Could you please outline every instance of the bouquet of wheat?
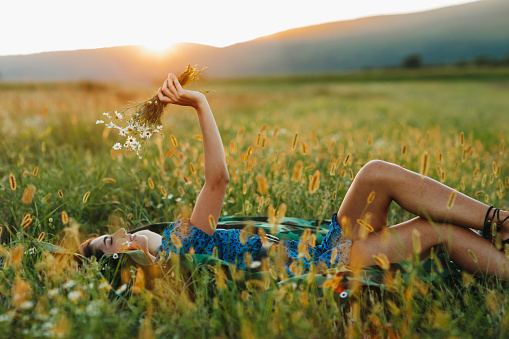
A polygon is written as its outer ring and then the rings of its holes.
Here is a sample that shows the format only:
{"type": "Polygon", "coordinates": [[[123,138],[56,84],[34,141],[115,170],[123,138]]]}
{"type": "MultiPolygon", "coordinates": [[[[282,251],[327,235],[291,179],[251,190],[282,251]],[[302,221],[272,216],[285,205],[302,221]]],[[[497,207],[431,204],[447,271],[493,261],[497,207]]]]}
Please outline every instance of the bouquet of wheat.
{"type": "MultiPolygon", "coordinates": [[[[161,119],[166,107],[169,104],[159,102],[157,93],[145,101],[110,112],[103,113],[103,115],[109,118],[110,122],[105,125],[108,128],[119,129],[119,135],[127,138],[124,144],[117,142],[112,148],[116,150],[124,149],[135,152],[141,159],[140,152],[145,141],[158,134],[162,135],[163,128],[161,119]]],[[[204,69],[199,70],[194,66],[188,65],[184,71],[179,75],[178,80],[182,87],[197,80],[199,76],[204,69]]],[[[105,124],[104,120],[97,120],[95,124],[105,124]]]]}

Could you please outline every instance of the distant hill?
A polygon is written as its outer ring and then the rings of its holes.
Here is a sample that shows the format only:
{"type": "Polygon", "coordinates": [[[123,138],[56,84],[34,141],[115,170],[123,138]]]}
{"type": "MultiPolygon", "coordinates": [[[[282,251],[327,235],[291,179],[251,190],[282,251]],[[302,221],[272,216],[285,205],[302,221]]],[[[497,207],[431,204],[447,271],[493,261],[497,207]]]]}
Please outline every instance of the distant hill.
{"type": "Polygon", "coordinates": [[[75,80],[79,79],[139,82],[150,82],[158,79],[168,71],[178,72],[188,63],[207,66],[206,77],[236,77],[275,74],[297,74],[398,66],[406,55],[420,54],[425,64],[443,63],[474,58],[481,55],[498,58],[509,54],[509,0],[484,0],[482,1],[411,14],[380,16],[313,26],[291,30],[222,48],[186,43],[179,44],[163,56],[151,56],[136,46],[128,46],[87,50],[43,53],[23,56],[0,56],[0,75],[3,80],[75,80]]]}

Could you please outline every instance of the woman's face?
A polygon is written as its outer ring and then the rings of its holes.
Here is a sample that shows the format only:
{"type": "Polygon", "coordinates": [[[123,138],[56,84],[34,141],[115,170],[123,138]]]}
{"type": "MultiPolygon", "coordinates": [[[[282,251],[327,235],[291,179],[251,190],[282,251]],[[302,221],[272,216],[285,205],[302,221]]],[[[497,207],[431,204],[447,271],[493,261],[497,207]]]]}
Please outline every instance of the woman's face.
{"type": "Polygon", "coordinates": [[[128,234],[124,228],[122,228],[110,235],[104,235],[94,239],[90,244],[95,248],[102,250],[106,254],[118,253],[130,245],[130,243],[134,243],[144,250],[148,252],[148,238],[146,235],[135,233],[137,234],[128,234]]]}

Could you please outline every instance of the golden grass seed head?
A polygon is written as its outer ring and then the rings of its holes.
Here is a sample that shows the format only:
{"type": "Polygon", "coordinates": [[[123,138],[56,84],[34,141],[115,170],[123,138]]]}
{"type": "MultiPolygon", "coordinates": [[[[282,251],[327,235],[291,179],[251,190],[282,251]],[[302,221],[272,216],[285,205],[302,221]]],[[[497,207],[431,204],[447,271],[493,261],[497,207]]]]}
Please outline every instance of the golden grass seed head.
{"type": "Polygon", "coordinates": [[[216,221],[212,215],[209,215],[208,220],[209,218],[209,224],[212,230],[215,231],[217,226],[216,221]]]}
{"type": "Polygon", "coordinates": [[[310,193],[314,193],[319,189],[320,183],[320,171],[318,170],[316,170],[310,180],[308,190],[310,193]]]}
{"type": "Polygon", "coordinates": [[[429,153],[430,152],[426,151],[422,154],[421,159],[420,175],[427,176],[429,171],[430,164],[429,157],[429,153]]]}
{"type": "Polygon", "coordinates": [[[35,196],[36,188],[34,185],[28,184],[24,191],[21,199],[22,203],[27,204],[33,203],[32,202],[35,196]]]}
{"type": "Polygon", "coordinates": [[[148,180],[148,184],[150,188],[150,189],[154,189],[155,186],[153,181],[151,177],[149,177],[148,180]]]}
{"type": "Polygon", "coordinates": [[[62,211],[61,216],[62,223],[65,225],[65,224],[69,223],[69,217],[66,211],[62,211]]]}
{"type": "Polygon", "coordinates": [[[83,204],[85,204],[88,200],[89,197],[91,193],[90,191],[87,191],[84,195],[82,199],[83,204]]]}
{"type": "Polygon", "coordinates": [[[16,180],[13,174],[11,173],[10,172],[9,177],[10,188],[12,191],[16,190],[17,186],[16,180]]]}
{"type": "Polygon", "coordinates": [[[294,138],[293,139],[291,148],[293,152],[294,151],[296,147],[298,139],[298,132],[295,132],[294,138]]]}

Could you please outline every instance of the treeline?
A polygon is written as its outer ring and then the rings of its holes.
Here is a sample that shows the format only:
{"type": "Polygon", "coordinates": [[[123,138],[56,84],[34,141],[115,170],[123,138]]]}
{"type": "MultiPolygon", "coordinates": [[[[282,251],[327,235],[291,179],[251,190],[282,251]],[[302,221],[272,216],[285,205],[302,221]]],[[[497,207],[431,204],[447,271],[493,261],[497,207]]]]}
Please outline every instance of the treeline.
{"type": "Polygon", "coordinates": [[[410,54],[403,59],[401,63],[401,68],[406,69],[415,69],[431,66],[435,67],[440,66],[448,66],[467,67],[471,66],[480,67],[509,67],[509,54],[499,58],[494,57],[486,55],[480,55],[472,59],[463,60],[459,60],[449,63],[445,63],[425,64],[423,59],[421,55],[417,54],[410,54]]]}

